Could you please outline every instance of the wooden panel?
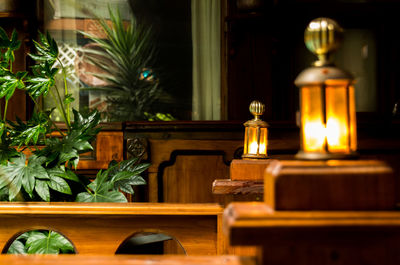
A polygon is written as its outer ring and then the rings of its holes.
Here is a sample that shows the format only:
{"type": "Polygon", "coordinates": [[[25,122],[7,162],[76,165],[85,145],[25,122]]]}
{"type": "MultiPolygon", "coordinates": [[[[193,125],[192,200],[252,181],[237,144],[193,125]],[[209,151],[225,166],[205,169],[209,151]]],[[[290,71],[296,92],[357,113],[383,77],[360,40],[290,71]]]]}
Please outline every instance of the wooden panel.
{"type": "Polygon", "coordinates": [[[210,265],[256,265],[255,259],[247,257],[225,256],[167,256],[145,255],[138,255],[134,256],[128,255],[106,256],[61,255],[2,255],[0,258],[0,264],[17,265],[24,265],[28,264],[35,265],[72,265],[70,264],[79,265],[144,265],[148,264],[157,265],[181,265],[185,264],[210,265]]]}
{"type": "Polygon", "coordinates": [[[264,202],[275,210],[387,210],[395,209],[396,203],[396,179],[391,168],[383,162],[374,160],[336,161],[273,161],[265,172],[264,202]]]}
{"type": "Polygon", "coordinates": [[[212,193],[212,183],[216,178],[229,176],[229,166],[223,163],[222,156],[204,155],[206,156],[177,156],[176,161],[173,166],[165,168],[163,176],[163,188],[164,194],[163,198],[165,202],[178,203],[198,203],[211,202],[215,201],[215,197],[212,193]]]}
{"type": "Polygon", "coordinates": [[[181,243],[188,255],[210,255],[223,254],[225,250],[224,236],[217,234],[221,226],[222,207],[218,205],[202,204],[170,204],[90,203],[2,203],[0,207],[0,247],[3,251],[8,247],[7,242],[23,232],[34,229],[49,229],[59,232],[68,238],[74,245],[78,254],[92,254],[113,255],[123,241],[137,232],[159,232],[172,236],[181,243]]]}
{"type": "Polygon", "coordinates": [[[358,264],[399,264],[400,258],[400,212],[392,211],[298,211],[275,211],[263,203],[254,203],[233,203],[224,211],[224,229],[232,245],[260,245],[263,249],[263,264],[308,264],[312,265],[331,264],[349,265],[358,264]]]}
{"type": "Polygon", "coordinates": [[[93,169],[97,170],[102,169],[107,169],[108,165],[111,160],[122,161],[124,156],[123,147],[123,131],[102,131],[97,135],[96,139],[94,148],[95,148],[94,154],[89,154],[81,159],[78,165],[78,170],[87,169],[93,169]]]}
{"type": "Polygon", "coordinates": [[[149,192],[149,201],[154,202],[158,201],[190,203],[213,202],[218,201],[212,194],[212,184],[215,179],[229,177],[229,162],[234,158],[235,152],[241,148],[243,144],[240,140],[193,140],[175,139],[167,140],[149,139],[151,167],[149,169],[149,180],[148,184],[149,192]]]}
{"type": "Polygon", "coordinates": [[[248,180],[258,181],[263,180],[264,176],[264,172],[272,160],[267,159],[251,160],[237,159],[233,159],[230,168],[230,180],[245,180],[250,181],[248,180]]]}

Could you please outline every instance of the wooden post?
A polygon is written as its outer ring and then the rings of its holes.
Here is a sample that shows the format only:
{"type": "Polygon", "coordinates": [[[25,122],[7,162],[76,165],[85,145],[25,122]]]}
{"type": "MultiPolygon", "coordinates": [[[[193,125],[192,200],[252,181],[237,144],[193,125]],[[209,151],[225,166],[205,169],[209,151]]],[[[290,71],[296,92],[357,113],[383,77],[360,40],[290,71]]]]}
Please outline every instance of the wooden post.
{"type": "Polygon", "coordinates": [[[264,264],[294,265],[299,264],[315,265],[326,264],[350,265],[357,264],[400,264],[400,212],[396,211],[395,185],[396,181],[392,169],[382,162],[373,160],[356,160],[352,161],[272,161],[265,172],[264,191],[264,203],[231,203],[224,212],[224,231],[228,235],[231,245],[250,246],[262,246],[258,257],[264,264]]]}

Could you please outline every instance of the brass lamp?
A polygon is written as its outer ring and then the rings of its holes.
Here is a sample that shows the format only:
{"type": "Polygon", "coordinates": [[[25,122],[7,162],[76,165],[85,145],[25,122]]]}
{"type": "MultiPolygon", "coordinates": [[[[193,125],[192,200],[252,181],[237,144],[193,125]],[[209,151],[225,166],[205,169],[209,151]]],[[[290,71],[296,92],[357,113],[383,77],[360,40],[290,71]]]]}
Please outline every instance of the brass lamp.
{"type": "Polygon", "coordinates": [[[268,129],[267,131],[268,124],[260,119],[265,110],[265,105],[258,101],[253,101],[250,105],[249,109],[253,116],[254,114],[254,119],[248,121],[244,123],[245,128],[244,149],[243,153],[242,158],[247,159],[264,159],[268,158],[267,153],[267,139],[268,129]]]}
{"type": "Polygon", "coordinates": [[[313,67],[309,67],[299,74],[295,81],[296,86],[300,88],[300,106],[301,128],[300,145],[301,149],[296,157],[302,159],[315,160],[340,159],[357,157],[356,152],[357,146],[355,101],[354,80],[351,74],[336,67],[332,61],[332,53],[338,48],[343,36],[343,29],[334,21],[328,18],[317,18],[309,23],[304,36],[305,43],[308,49],[319,57],[313,67]]]}

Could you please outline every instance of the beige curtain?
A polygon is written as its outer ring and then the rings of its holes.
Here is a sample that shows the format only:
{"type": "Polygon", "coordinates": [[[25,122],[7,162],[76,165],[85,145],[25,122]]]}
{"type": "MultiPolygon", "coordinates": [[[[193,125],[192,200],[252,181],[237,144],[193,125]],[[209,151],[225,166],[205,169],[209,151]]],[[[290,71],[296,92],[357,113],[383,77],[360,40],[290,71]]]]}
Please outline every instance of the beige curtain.
{"type": "Polygon", "coordinates": [[[220,0],[191,0],[192,28],[193,62],[193,73],[192,120],[216,120],[220,119],[221,108],[220,73],[220,0]]]}

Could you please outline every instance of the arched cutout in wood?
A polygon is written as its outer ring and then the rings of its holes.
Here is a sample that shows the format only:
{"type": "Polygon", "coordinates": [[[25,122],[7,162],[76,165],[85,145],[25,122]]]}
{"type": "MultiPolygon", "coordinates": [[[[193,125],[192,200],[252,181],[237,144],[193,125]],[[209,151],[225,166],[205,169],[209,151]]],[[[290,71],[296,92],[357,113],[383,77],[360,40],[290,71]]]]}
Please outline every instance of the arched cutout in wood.
{"type": "MultiPolygon", "coordinates": [[[[65,238],[65,239],[69,241],[73,248],[73,250],[72,252],[68,252],[68,254],[78,254],[78,252],[73,242],[65,235],[62,232],[54,230],[55,229],[47,229],[39,228],[41,229],[36,229],[32,228],[34,229],[26,229],[17,233],[16,233],[8,240],[4,246],[4,247],[1,252],[1,254],[8,254],[8,251],[12,244],[22,235],[29,232],[35,231],[39,231],[43,232],[46,231],[50,232],[54,232],[65,238]]],[[[61,253],[59,254],[63,254],[65,253],[61,253]]]]}
{"type": "Polygon", "coordinates": [[[161,255],[165,254],[182,255],[187,255],[185,248],[182,245],[176,238],[160,231],[146,231],[148,230],[136,232],[127,238],[120,244],[115,254],[134,254],[139,255],[143,254],[150,255],[161,255]]]}

